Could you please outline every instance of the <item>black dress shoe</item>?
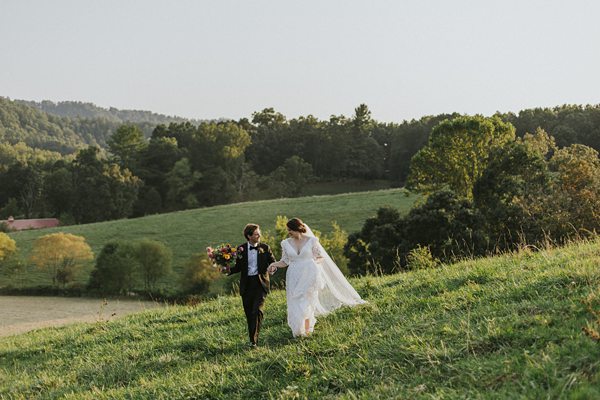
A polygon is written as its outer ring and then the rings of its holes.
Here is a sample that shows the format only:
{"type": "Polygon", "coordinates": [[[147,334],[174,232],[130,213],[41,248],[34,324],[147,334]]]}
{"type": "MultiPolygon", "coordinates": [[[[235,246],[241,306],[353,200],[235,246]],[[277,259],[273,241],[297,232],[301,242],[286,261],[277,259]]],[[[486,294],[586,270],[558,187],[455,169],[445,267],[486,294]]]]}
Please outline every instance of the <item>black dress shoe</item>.
{"type": "Polygon", "coordinates": [[[257,344],[253,342],[249,342],[248,345],[248,347],[253,348],[257,347],[257,344]]]}

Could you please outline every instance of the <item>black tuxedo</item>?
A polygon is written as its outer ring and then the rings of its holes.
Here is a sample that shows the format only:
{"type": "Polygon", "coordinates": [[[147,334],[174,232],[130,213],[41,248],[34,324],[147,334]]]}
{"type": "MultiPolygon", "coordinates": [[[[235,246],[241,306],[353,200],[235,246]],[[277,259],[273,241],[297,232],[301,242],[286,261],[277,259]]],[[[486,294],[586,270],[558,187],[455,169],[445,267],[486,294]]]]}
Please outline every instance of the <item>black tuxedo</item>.
{"type": "Polygon", "coordinates": [[[257,244],[258,250],[250,250],[248,242],[237,247],[238,254],[235,265],[230,271],[229,275],[240,272],[240,294],[242,298],[244,309],[246,315],[250,342],[256,344],[258,340],[258,336],[263,318],[264,301],[270,290],[270,276],[267,270],[268,266],[275,261],[272,251],[268,245],[261,243],[257,244]],[[252,276],[248,276],[248,257],[249,251],[257,251],[257,259],[258,275],[252,276]]]}

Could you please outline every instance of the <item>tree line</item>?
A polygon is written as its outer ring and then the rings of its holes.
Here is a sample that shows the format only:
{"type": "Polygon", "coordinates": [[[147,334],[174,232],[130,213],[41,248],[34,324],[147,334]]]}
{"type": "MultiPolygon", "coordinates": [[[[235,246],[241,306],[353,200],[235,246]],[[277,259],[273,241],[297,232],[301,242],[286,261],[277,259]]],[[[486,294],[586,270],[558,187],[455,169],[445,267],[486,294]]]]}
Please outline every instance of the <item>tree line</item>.
{"type": "MultiPolygon", "coordinates": [[[[423,193],[423,200],[404,216],[392,207],[380,208],[375,216],[366,220],[361,230],[348,235],[336,226],[330,239],[323,238],[336,261],[352,274],[389,273],[415,268],[433,267],[459,259],[482,256],[520,249],[533,249],[594,236],[600,229],[600,160],[597,149],[577,143],[560,146],[555,138],[539,127],[533,132],[518,136],[516,127],[497,116],[458,116],[443,120],[435,125],[426,143],[411,157],[406,182],[408,189],[423,193]]],[[[258,173],[252,163],[251,146],[266,143],[252,138],[274,131],[273,118],[286,125],[282,117],[271,110],[253,114],[253,121],[208,123],[195,126],[189,123],[158,126],[148,141],[136,125],[122,125],[109,141],[109,158],[100,157],[101,150],[94,147],[83,149],[69,163],[62,159],[47,163],[50,169],[31,173],[38,163],[12,164],[0,178],[10,176],[0,187],[17,181],[27,183],[13,189],[22,195],[16,206],[36,210],[35,193],[45,192],[54,207],[82,222],[123,217],[141,211],[136,207],[194,207],[200,204],[215,204],[247,193],[260,182],[281,184],[282,176],[291,181],[301,165],[316,176],[315,168],[301,157],[335,146],[323,139],[322,146],[301,149],[285,159],[287,142],[282,139],[279,145],[284,165],[273,164],[258,173]]],[[[121,276],[147,252],[125,242],[106,244],[89,287],[125,293],[136,288],[136,270],[130,270],[131,276],[121,276]],[[104,284],[117,275],[112,288],[104,284]]],[[[362,130],[366,108],[358,107],[354,118],[345,119],[349,133],[366,144],[351,155],[364,161],[361,168],[338,168],[340,178],[354,170],[368,178],[369,165],[381,165],[367,159],[375,140],[362,130]]],[[[196,254],[184,270],[182,293],[201,292],[209,289],[218,276],[205,258],[196,254]]],[[[265,232],[265,241],[274,244],[285,235],[285,217],[276,220],[276,235],[265,232]]],[[[1,235],[0,258],[15,251],[14,243],[1,235]]],[[[159,278],[145,277],[146,290],[151,290],[159,278]]],[[[70,275],[53,273],[54,282],[63,282],[70,275]]],[[[158,264],[169,265],[168,255],[158,264]]],[[[353,161],[337,159],[341,166],[353,161]]]]}
{"type": "MultiPolygon", "coordinates": [[[[400,123],[375,122],[367,105],[359,105],[351,117],[332,116],[327,120],[320,120],[311,115],[290,119],[270,108],[254,113],[251,119],[243,118],[238,121],[175,122],[156,125],[148,132],[148,125],[120,124],[107,120],[58,117],[28,106],[0,98],[0,216],[57,217],[67,223],[82,223],[137,216],[254,199],[258,196],[289,197],[301,195],[306,183],[350,179],[386,179],[394,186],[404,186],[409,175],[411,159],[427,144],[433,129],[444,121],[460,118],[460,114],[443,114],[400,123]],[[66,148],[79,150],[65,155],[66,148]]],[[[600,106],[562,106],[553,108],[525,110],[517,114],[496,114],[495,118],[514,127],[514,137],[522,137],[540,127],[554,136],[557,145],[562,147],[577,143],[600,150],[600,106]]]]}
{"type": "Polygon", "coordinates": [[[600,231],[600,162],[597,149],[581,144],[558,145],[556,139],[540,128],[519,138],[514,126],[498,117],[462,116],[439,123],[433,130],[428,142],[411,160],[407,186],[426,195],[424,200],[403,217],[395,208],[381,208],[375,217],[368,219],[361,230],[350,235],[344,253],[349,259],[349,268],[353,273],[362,274],[378,271],[389,273],[422,266],[429,267],[463,258],[482,256],[524,248],[533,249],[591,237],[600,231]]]}

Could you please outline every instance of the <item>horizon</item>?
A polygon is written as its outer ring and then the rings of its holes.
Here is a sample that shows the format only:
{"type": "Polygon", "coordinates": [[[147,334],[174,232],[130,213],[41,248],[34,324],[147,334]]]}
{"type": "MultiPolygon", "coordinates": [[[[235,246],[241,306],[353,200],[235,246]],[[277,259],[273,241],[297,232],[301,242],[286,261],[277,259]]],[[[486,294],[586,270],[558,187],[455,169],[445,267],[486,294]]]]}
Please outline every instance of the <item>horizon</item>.
{"type": "MultiPolygon", "coordinates": [[[[170,118],[180,118],[192,121],[210,121],[227,120],[236,121],[240,119],[223,118],[214,118],[200,119],[190,118],[178,115],[166,114],[159,111],[125,108],[119,108],[112,106],[101,106],[92,102],[87,101],[73,100],[56,101],[48,99],[37,100],[12,98],[0,95],[0,98],[5,98],[10,101],[22,101],[40,103],[47,101],[51,102],[56,105],[63,103],[75,103],[88,104],[108,111],[113,108],[119,111],[150,112],[154,114],[170,118]]],[[[488,115],[482,114],[472,114],[458,113],[462,115],[481,115],[485,117],[493,116],[497,113],[504,114],[512,113],[516,115],[525,110],[538,109],[554,109],[566,106],[571,106],[584,108],[587,107],[600,107],[600,102],[598,103],[577,104],[571,103],[567,103],[541,107],[539,106],[517,110],[510,110],[506,111],[498,110],[493,113],[488,115]]],[[[430,117],[442,114],[449,114],[456,113],[456,111],[450,111],[437,114],[430,114],[407,118],[397,121],[381,121],[373,118],[375,121],[383,123],[400,123],[420,120],[421,118],[430,117]]],[[[287,120],[301,117],[305,117],[312,114],[308,114],[291,117],[283,114],[287,120]]],[[[239,118],[247,118],[251,121],[252,113],[263,111],[257,110],[248,115],[239,118]]],[[[346,117],[352,117],[354,109],[352,113],[342,115],[346,117]]],[[[325,119],[318,118],[320,120],[329,120],[325,119]]],[[[279,112],[276,108],[275,112],[279,112]]]]}
{"type": "Polygon", "coordinates": [[[111,0],[100,3],[59,0],[55,2],[5,0],[0,15],[0,31],[7,40],[0,43],[4,63],[0,75],[1,96],[30,101],[78,101],[106,108],[147,111],[190,119],[240,119],[270,107],[291,119],[310,114],[324,121],[332,115],[352,115],[356,106],[367,103],[375,121],[394,122],[447,113],[492,115],[534,108],[551,108],[566,104],[589,105],[600,103],[599,54],[590,50],[589,39],[600,36],[600,27],[595,20],[600,11],[600,4],[582,0],[569,2],[536,0],[523,3],[515,0],[482,4],[472,0],[461,0],[448,5],[443,1],[390,3],[382,0],[367,4],[357,1],[282,3],[265,0],[250,3],[231,1],[212,3],[150,1],[121,3],[111,0]]]}

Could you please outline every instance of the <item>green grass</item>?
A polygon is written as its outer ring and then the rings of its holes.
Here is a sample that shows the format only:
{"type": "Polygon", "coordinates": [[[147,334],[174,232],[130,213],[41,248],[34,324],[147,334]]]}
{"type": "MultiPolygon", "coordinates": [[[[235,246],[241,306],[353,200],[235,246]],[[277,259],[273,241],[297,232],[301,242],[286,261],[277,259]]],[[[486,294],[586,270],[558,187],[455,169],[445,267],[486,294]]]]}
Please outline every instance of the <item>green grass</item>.
{"type": "Polygon", "coordinates": [[[391,182],[386,180],[368,180],[348,179],[344,180],[327,182],[318,182],[307,184],[303,191],[307,195],[315,195],[338,194],[352,192],[382,190],[391,188],[391,182]]]}
{"type": "MultiPolygon", "coordinates": [[[[274,225],[277,216],[300,217],[313,228],[326,233],[332,230],[331,222],[335,221],[348,233],[360,230],[366,218],[375,215],[378,208],[388,205],[398,208],[402,212],[407,212],[417,199],[417,195],[408,195],[404,189],[389,189],[387,190],[285,199],[267,200],[218,206],[157,215],[134,219],[121,220],[40,230],[34,230],[12,233],[11,237],[16,240],[20,252],[26,259],[36,238],[49,233],[64,232],[84,236],[96,255],[107,242],[113,239],[133,240],[147,238],[163,241],[173,252],[175,273],[162,283],[168,288],[176,290],[181,269],[194,253],[204,252],[206,246],[229,242],[236,245],[244,241],[242,230],[247,222],[259,223],[264,230],[274,232],[274,225]]],[[[49,284],[49,276],[30,265],[26,271],[16,276],[0,271],[0,286],[28,287],[49,284]]],[[[92,267],[91,263],[78,278],[78,282],[86,283],[92,267]]]]}
{"type": "Polygon", "coordinates": [[[245,348],[245,324],[240,299],[227,295],[193,307],[179,306],[145,312],[116,321],[41,330],[0,340],[0,398],[21,399],[44,398],[91,399],[151,399],[324,398],[417,398],[430,399],[445,398],[536,399],[572,398],[587,399],[600,398],[600,346],[581,332],[591,318],[581,301],[591,292],[598,291],[600,283],[600,241],[533,253],[526,252],[458,263],[435,270],[424,270],[382,277],[367,277],[351,281],[368,303],[355,308],[343,308],[319,320],[312,338],[293,340],[286,324],[285,292],[277,290],[267,298],[266,317],[261,336],[262,346],[255,350],[245,348]]]}
{"type": "MultiPolygon", "coordinates": [[[[339,179],[341,180],[327,181],[323,181],[307,183],[302,189],[301,196],[306,197],[306,196],[329,195],[341,194],[368,191],[375,191],[389,189],[393,187],[393,182],[388,180],[376,179],[364,180],[366,179],[339,179]]],[[[273,194],[268,190],[256,192],[256,200],[273,199],[273,194]]]]}

